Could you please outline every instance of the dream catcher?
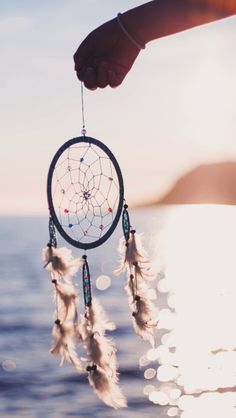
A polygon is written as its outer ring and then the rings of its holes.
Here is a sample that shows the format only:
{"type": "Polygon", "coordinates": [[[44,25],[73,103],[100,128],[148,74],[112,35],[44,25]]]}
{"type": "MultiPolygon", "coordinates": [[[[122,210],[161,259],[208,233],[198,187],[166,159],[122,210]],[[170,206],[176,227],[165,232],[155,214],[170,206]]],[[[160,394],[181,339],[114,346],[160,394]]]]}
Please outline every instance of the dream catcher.
{"type": "Polygon", "coordinates": [[[87,136],[84,121],[83,88],[81,84],[83,127],[82,136],[69,140],[58,149],[50,165],[47,183],[47,193],[50,216],[49,221],[49,242],[43,252],[44,263],[51,273],[51,280],[55,289],[55,320],[52,331],[53,343],[51,354],[61,356],[61,366],[66,361],[70,362],[79,373],[88,373],[88,380],[98,397],[109,406],[116,408],[126,407],[126,400],[119,386],[115,345],[106,333],[115,329],[114,323],[110,322],[98,300],[92,297],[90,270],[86,251],[101,245],[110,237],[117,225],[121,216],[124,236],[120,242],[119,248],[121,264],[114,274],[127,273],[126,291],[128,295],[134,329],[143,339],[149,341],[155,347],[156,310],[149,296],[150,267],[138,236],[131,226],[127,206],[124,199],[124,190],[122,174],[117,161],[108,147],[98,140],[87,136]],[[56,229],[68,243],[84,252],[81,258],[74,258],[70,249],[57,247],[56,229]],[[79,315],[78,310],[79,292],[72,279],[81,269],[84,305],[84,313],[79,315]]]}

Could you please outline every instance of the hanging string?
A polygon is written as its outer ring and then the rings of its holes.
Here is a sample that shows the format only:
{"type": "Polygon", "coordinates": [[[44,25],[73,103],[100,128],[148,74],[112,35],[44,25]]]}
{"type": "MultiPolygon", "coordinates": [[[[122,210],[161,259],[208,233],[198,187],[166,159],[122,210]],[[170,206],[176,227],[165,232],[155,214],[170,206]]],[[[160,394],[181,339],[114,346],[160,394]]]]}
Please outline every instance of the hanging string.
{"type": "Polygon", "coordinates": [[[84,103],[84,93],[83,84],[81,81],[81,100],[82,116],[82,130],[81,132],[83,136],[85,136],[87,132],[86,133],[85,124],[84,103]]]}

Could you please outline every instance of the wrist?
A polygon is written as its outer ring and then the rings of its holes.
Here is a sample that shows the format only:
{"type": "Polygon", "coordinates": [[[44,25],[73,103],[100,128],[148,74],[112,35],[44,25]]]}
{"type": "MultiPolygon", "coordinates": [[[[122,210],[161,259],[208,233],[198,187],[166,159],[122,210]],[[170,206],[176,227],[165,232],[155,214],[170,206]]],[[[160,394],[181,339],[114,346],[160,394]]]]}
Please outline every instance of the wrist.
{"type": "Polygon", "coordinates": [[[145,45],[144,43],[139,41],[139,39],[137,39],[136,35],[137,34],[133,35],[129,28],[128,29],[125,23],[124,25],[123,19],[123,15],[120,13],[118,13],[117,18],[117,22],[121,30],[129,41],[130,41],[133,46],[134,46],[139,50],[145,49],[145,45]]]}
{"type": "Polygon", "coordinates": [[[122,21],[127,29],[132,35],[141,45],[145,45],[156,38],[155,29],[156,31],[155,17],[156,9],[159,2],[151,1],[135,8],[127,11],[122,14],[122,21]]]}
{"type": "Polygon", "coordinates": [[[121,17],[122,18],[122,22],[124,26],[126,29],[138,43],[139,44],[145,46],[148,41],[146,36],[145,35],[144,30],[140,26],[134,16],[130,12],[132,11],[128,11],[128,12],[123,13],[121,17]]]}

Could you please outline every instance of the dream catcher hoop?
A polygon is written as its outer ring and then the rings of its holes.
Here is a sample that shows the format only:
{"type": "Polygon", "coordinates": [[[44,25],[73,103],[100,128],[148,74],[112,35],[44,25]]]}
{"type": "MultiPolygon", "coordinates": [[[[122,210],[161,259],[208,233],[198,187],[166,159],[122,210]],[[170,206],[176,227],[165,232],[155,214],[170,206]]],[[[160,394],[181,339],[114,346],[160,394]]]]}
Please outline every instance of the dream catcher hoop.
{"type": "Polygon", "coordinates": [[[124,188],[122,175],[118,162],[109,148],[100,141],[86,135],[84,116],[83,89],[81,84],[83,128],[81,136],[69,140],[58,149],[50,165],[47,182],[47,193],[49,212],[49,242],[43,252],[44,265],[51,271],[51,279],[55,289],[55,319],[52,333],[53,339],[52,354],[61,356],[61,366],[66,361],[70,362],[79,373],[87,372],[89,382],[100,399],[109,406],[116,408],[127,406],[126,400],[118,384],[116,349],[112,340],[105,334],[115,329],[115,325],[109,321],[99,301],[93,298],[90,271],[86,251],[101,245],[109,238],[115,229],[122,214],[122,225],[124,237],[120,241],[119,249],[122,265],[113,273],[120,274],[127,271],[127,282],[125,288],[128,294],[134,328],[138,335],[151,343],[154,348],[156,343],[154,331],[157,325],[157,313],[149,295],[149,282],[152,278],[150,266],[140,240],[135,231],[131,228],[127,205],[124,199],[124,188]],[[78,310],[79,291],[72,280],[81,268],[85,311],[79,317],[78,310]],[[71,250],[64,247],[57,248],[56,229],[70,245],[85,251],[81,258],[73,258],[71,250]]]}
{"type": "Polygon", "coordinates": [[[103,143],[96,139],[84,135],[79,137],[71,139],[59,148],[53,159],[49,169],[47,185],[47,191],[49,210],[53,221],[58,231],[67,242],[75,247],[87,250],[101,245],[110,237],[117,225],[121,215],[124,197],[124,191],[123,180],[120,168],[117,161],[111,151],[103,143]]]}

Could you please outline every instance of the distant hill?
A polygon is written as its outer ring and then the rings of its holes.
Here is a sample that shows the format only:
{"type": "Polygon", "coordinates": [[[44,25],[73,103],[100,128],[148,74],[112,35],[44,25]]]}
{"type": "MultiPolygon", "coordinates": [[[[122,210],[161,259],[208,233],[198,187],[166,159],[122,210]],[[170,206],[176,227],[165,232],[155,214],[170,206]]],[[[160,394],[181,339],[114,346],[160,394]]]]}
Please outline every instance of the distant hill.
{"type": "Polygon", "coordinates": [[[173,204],[204,203],[227,204],[236,204],[236,162],[223,162],[221,163],[217,163],[201,165],[181,177],[175,184],[171,190],[158,201],[153,204],[173,204]]]}

